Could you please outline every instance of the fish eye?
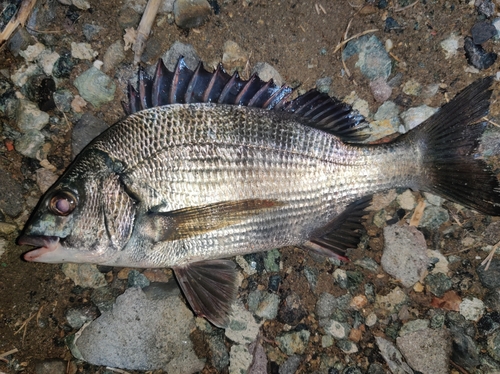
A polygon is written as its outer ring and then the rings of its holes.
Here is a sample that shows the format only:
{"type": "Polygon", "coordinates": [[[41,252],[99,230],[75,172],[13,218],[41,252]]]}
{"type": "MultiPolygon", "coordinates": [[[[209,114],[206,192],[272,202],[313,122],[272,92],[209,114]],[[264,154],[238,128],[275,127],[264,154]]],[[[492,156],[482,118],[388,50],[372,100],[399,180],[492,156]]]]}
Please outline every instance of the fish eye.
{"type": "Polygon", "coordinates": [[[67,191],[57,191],[52,197],[49,204],[49,208],[51,212],[59,216],[66,216],[73,212],[76,207],[77,203],[77,199],[74,195],[67,191]]]}

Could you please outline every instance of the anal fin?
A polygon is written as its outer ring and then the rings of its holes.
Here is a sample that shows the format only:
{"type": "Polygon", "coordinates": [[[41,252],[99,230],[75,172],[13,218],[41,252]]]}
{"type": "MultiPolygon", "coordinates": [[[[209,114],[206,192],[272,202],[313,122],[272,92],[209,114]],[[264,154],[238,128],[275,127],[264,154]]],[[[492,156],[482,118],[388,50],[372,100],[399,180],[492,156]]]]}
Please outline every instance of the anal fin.
{"type": "Polygon", "coordinates": [[[326,256],[340,259],[344,261],[349,261],[345,255],[348,248],[356,248],[360,240],[362,227],[362,218],[366,213],[366,208],[371,204],[372,196],[368,195],[348,205],[345,210],[326,225],[315,231],[307,242],[302,245],[306,248],[326,256]]]}
{"type": "Polygon", "coordinates": [[[207,260],[193,263],[173,269],[175,273],[180,286],[193,311],[198,315],[206,318],[217,327],[226,328],[229,323],[229,316],[231,312],[231,306],[237,295],[237,271],[236,266],[233,261],[227,260],[207,260]]]}

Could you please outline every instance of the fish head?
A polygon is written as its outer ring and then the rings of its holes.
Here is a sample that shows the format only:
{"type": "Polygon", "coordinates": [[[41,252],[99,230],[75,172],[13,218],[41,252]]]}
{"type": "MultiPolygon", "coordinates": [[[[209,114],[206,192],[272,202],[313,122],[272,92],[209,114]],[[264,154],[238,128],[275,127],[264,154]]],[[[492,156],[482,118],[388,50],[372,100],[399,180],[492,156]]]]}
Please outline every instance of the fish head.
{"type": "Polygon", "coordinates": [[[80,157],[46,193],[39,202],[18,240],[18,244],[38,247],[24,254],[24,259],[30,262],[63,263],[67,262],[105,264],[112,263],[118,253],[126,244],[132,231],[135,213],[134,201],[127,195],[120,184],[119,175],[113,171],[106,159],[106,155],[89,154],[88,157],[80,157]]]}

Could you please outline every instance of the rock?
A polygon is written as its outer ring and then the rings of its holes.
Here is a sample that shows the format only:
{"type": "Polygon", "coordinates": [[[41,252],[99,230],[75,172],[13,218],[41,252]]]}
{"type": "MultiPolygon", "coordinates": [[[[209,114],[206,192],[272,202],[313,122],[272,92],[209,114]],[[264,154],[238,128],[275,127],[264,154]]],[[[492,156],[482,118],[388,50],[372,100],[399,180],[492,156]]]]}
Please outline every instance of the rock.
{"type": "Polygon", "coordinates": [[[182,28],[186,29],[193,28],[197,28],[205,23],[212,12],[210,5],[207,0],[177,0],[174,2],[173,9],[174,17],[176,25],[182,28]]]}
{"type": "Polygon", "coordinates": [[[253,358],[251,354],[245,346],[241,345],[232,345],[230,352],[230,357],[229,374],[237,374],[246,373],[251,364],[252,364],[253,358]]]}
{"type": "Polygon", "coordinates": [[[490,0],[476,0],[474,3],[478,13],[483,16],[487,18],[489,18],[495,14],[495,4],[490,0]]]}
{"type": "Polygon", "coordinates": [[[393,17],[388,17],[385,19],[384,32],[390,32],[394,30],[397,33],[402,33],[404,29],[393,17]]]}
{"type": "Polygon", "coordinates": [[[427,286],[429,291],[437,297],[442,297],[444,294],[446,292],[452,288],[452,282],[450,278],[446,274],[442,273],[437,273],[435,274],[429,274],[425,279],[425,283],[427,286]]]}
{"type": "Polygon", "coordinates": [[[333,320],[330,320],[324,327],[326,333],[330,334],[332,336],[336,339],[341,340],[347,338],[349,334],[351,328],[348,324],[333,320]]]}
{"type": "Polygon", "coordinates": [[[122,295],[117,298],[112,310],[104,313],[84,330],[74,344],[79,352],[71,351],[77,358],[79,354],[84,360],[92,364],[132,370],[153,370],[162,369],[168,372],[194,373],[203,369],[205,363],[196,356],[189,335],[195,326],[193,315],[180,298],[176,296],[172,296],[165,299],[157,300],[148,299],[142,290],[138,288],[130,288],[122,295]]]}
{"type": "Polygon", "coordinates": [[[78,59],[85,60],[93,60],[98,54],[98,52],[94,51],[88,43],[81,43],[71,42],[71,57],[78,59]]]}
{"type": "Polygon", "coordinates": [[[134,269],[129,272],[128,277],[128,287],[137,287],[142,288],[146,287],[150,285],[150,282],[146,276],[142,274],[137,270],[134,269]]]}
{"type": "Polygon", "coordinates": [[[273,293],[266,293],[261,300],[259,305],[255,313],[259,317],[267,319],[273,319],[277,316],[279,303],[280,301],[279,296],[273,293]]]}
{"type": "Polygon", "coordinates": [[[495,333],[488,337],[487,343],[488,353],[489,353],[491,357],[498,361],[500,361],[500,331],[495,332],[495,333]]]}
{"type": "Polygon", "coordinates": [[[376,36],[365,35],[349,42],[346,46],[342,54],[343,60],[348,60],[352,55],[358,54],[358,60],[355,65],[367,79],[372,80],[381,77],[386,79],[391,75],[392,64],[391,60],[383,45],[376,36]]]}
{"type": "Polygon", "coordinates": [[[282,279],[280,275],[278,274],[274,274],[269,277],[268,284],[268,291],[271,292],[275,293],[279,291],[279,289],[282,279]]]}
{"type": "Polygon", "coordinates": [[[434,230],[449,220],[449,215],[447,210],[436,206],[429,205],[424,209],[424,213],[419,223],[419,227],[425,227],[434,230]]]}
{"type": "Polygon", "coordinates": [[[293,326],[297,325],[300,321],[308,315],[301,302],[300,297],[296,294],[292,293],[287,295],[285,299],[281,302],[278,312],[277,318],[279,322],[293,326]]]}
{"type": "Polygon", "coordinates": [[[454,33],[451,33],[449,37],[441,42],[440,45],[443,50],[445,54],[445,59],[449,59],[453,57],[457,54],[458,49],[460,46],[461,38],[454,33]]]}
{"type": "Polygon", "coordinates": [[[310,336],[310,332],[304,329],[304,330],[289,332],[279,335],[276,339],[277,346],[287,355],[302,354],[305,350],[308,344],[310,336]]]}
{"type": "Polygon", "coordinates": [[[58,110],[67,113],[71,111],[71,102],[73,98],[71,91],[67,90],[59,90],[53,93],[53,95],[54,103],[58,110]]]}
{"type": "Polygon", "coordinates": [[[349,354],[358,352],[358,348],[356,344],[353,342],[349,340],[338,340],[336,344],[338,348],[340,348],[344,353],[349,354]]]}
{"type": "Polygon", "coordinates": [[[291,355],[279,368],[278,373],[281,374],[295,374],[302,360],[302,357],[298,355],[291,355]]]}
{"type": "Polygon", "coordinates": [[[418,96],[421,94],[422,88],[421,84],[417,81],[415,79],[411,79],[405,83],[402,90],[406,94],[412,96],[418,96]]]}
{"type": "Polygon", "coordinates": [[[47,169],[43,168],[40,168],[36,170],[36,178],[37,184],[41,192],[44,193],[52,186],[59,177],[58,175],[47,169]]]}
{"type": "MultiPolygon", "coordinates": [[[[15,224],[12,224],[4,222],[0,222],[0,235],[9,235],[16,231],[17,227],[15,224]]],[[[5,244],[3,241],[0,245],[0,253],[5,246],[5,244]]]]}
{"type": "Polygon", "coordinates": [[[103,121],[95,117],[89,113],[84,113],[80,119],[75,125],[72,132],[72,152],[73,158],[77,156],[86,145],[101,133],[108,128],[108,125],[103,121]]]}
{"type": "Polygon", "coordinates": [[[381,295],[376,295],[376,302],[377,306],[383,310],[388,314],[397,313],[402,305],[406,303],[409,297],[398,287],[395,288],[385,296],[381,295]]]}
{"type": "Polygon", "coordinates": [[[170,71],[174,70],[178,60],[182,56],[185,62],[189,69],[195,70],[199,63],[200,59],[193,46],[189,44],[186,44],[176,41],[171,47],[163,56],[162,58],[166,66],[170,71]]]}
{"type": "MultiPolygon", "coordinates": [[[[274,67],[269,64],[265,62],[257,62],[252,70],[252,74],[257,74],[261,80],[266,82],[272,79],[274,83],[278,86],[280,86],[284,83],[282,78],[278,72],[274,67]]],[[[331,80],[330,83],[331,85],[331,80]]]]}
{"type": "Polygon", "coordinates": [[[381,259],[382,268],[389,274],[401,281],[404,287],[411,287],[419,280],[422,274],[426,271],[428,263],[426,242],[423,234],[416,228],[412,226],[406,226],[392,225],[384,228],[384,252],[381,259]]]}
{"type": "Polygon", "coordinates": [[[429,320],[421,319],[416,319],[418,320],[413,320],[406,323],[402,326],[399,332],[399,336],[404,336],[422,330],[426,330],[429,326],[430,322],[429,320]]]}
{"type": "Polygon", "coordinates": [[[61,57],[55,62],[52,71],[52,75],[56,78],[69,78],[69,77],[74,66],[74,63],[69,53],[63,53],[61,57]]]}
{"type": "Polygon", "coordinates": [[[35,368],[35,374],[66,374],[67,363],[66,361],[57,359],[49,359],[36,363],[35,368]]]}
{"type": "Polygon", "coordinates": [[[397,338],[396,344],[406,359],[408,363],[413,369],[425,374],[445,374],[449,373],[449,358],[451,354],[451,343],[448,331],[444,329],[436,330],[426,328],[397,338]]]}
{"type": "Polygon", "coordinates": [[[484,43],[488,40],[497,35],[497,31],[495,27],[492,23],[488,22],[478,22],[473,25],[471,30],[471,34],[472,38],[474,44],[479,45],[484,43]]]}
{"type": "Polygon", "coordinates": [[[315,268],[309,267],[305,267],[304,270],[304,274],[313,292],[316,286],[319,274],[318,270],[315,268]]]}
{"type": "Polygon", "coordinates": [[[400,128],[400,132],[404,133],[414,128],[431,116],[439,109],[433,108],[426,105],[422,105],[415,108],[411,108],[401,114],[401,119],[403,120],[404,126],[403,128],[400,128]]]}
{"type": "Polygon", "coordinates": [[[91,299],[93,303],[97,306],[100,312],[103,313],[112,310],[114,304],[116,299],[116,295],[114,294],[112,289],[106,286],[105,286],[94,289],[91,295],[91,299]]]}
{"type": "Polygon", "coordinates": [[[371,312],[366,318],[365,321],[365,325],[369,327],[370,327],[374,326],[377,322],[377,317],[375,313],[371,312]]]}
{"type": "Polygon", "coordinates": [[[125,59],[124,49],[124,45],[122,41],[118,40],[109,47],[106,51],[103,57],[103,72],[107,73],[117,67],[119,63],[125,59]]]}
{"type": "Polygon", "coordinates": [[[210,336],[208,340],[208,344],[211,352],[211,359],[212,363],[219,373],[228,366],[230,362],[230,358],[229,353],[225,345],[223,335],[216,333],[210,336]]]}
{"type": "Polygon", "coordinates": [[[369,257],[364,257],[362,258],[354,261],[354,264],[363,268],[373,273],[378,273],[380,268],[377,262],[376,261],[369,257]]]}
{"type": "Polygon", "coordinates": [[[35,61],[40,54],[45,50],[45,46],[42,43],[38,42],[36,44],[30,45],[24,50],[20,51],[19,53],[27,62],[31,62],[35,61]]]}
{"type": "Polygon", "coordinates": [[[38,65],[41,67],[45,74],[49,76],[52,75],[54,66],[57,61],[59,60],[60,56],[57,52],[53,52],[48,50],[44,50],[38,57],[38,65]]]}
{"type": "Polygon", "coordinates": [[[29,158],[36,159],[38,154],[41,150],[45,142],[45,137],[38,131],[29,131],[21,136],[21,137],[15,140],[15,147],[16,151],[25,156],[29,158]]]}
{"type": "Polygon", "coordinates": [[[37,105],[29,101],[24,99],[20,99],[17,111],[17,127],[24,133],[26,133],[35,130],[40,130],[46,126],[49,122],[50,118],[48,114],[38,109],[37,105]]]}
{"type": "Polygon", "coordinates": [[[451,358],[455,363],[468,370],[472,370],[479,365],[479,350],[475,342],[471,337],[456,329],[450,329],[453,338],[452,343],[452,349],[453,349],[451,358]]]}
{"type": "Polygon", "coordinates": [[[481,318],[484,313],[485,309],[484,303],[480,300],[476,298],[470,299],[464,299],[460,305],[460,314],[468,320],[477,321],[481,318]]]}
{"type": "Polygon", "coordinates": [[[372,92],[372,94],[375,100],[382,103],[389,99],[392,93],[392,89],[387,83],[385,79],[381,77],[380,77],[370,82],[370,88],[372,92]]]}
{"type": "Polygon", "coordinates": [[[239,344],[247,344],[252,343],[256,339],[260,329],[261,323],[258,323],[250,312],[246,310],[241,301],[237,300],[232,306],[232,313],[230,316],[229,326],[225,330],[225,334],[227,338],[239,344]]]}
{"type": "Polygon", "coordinates": [[[138,25],[140,21],[143,10],[139,11],[134,10],[133,8],[128,7],[124,7],[120,9],[118,16],[118,22],[120,26],[123,30],[130,28],[136,28],[138,25]]]}
{"type": "Polygon", "coordinates": [[[495,311],[486,314],[478,321],[477,325],[478,331],[481,334],[488,335],[492,333],[497,330],[500,326],[500,313],[495,311]]]}
{"type": "Polygon", "coordinates": [[[408,189],[403,193],[399,195],[398,196],[396,200],[401,208],[406,210],[410,210],[414,209],[416,205],[416,201],[414,196],[411,190],[408,189]]]}
{"type": "Polygon", "coordinates": [[[72,279],[75,285],[84,287],[85,288],[97,288],[102,287],[107,285],[104,275],[98,270],[96,265],[90,264],[82,264],[64,263],[61,268],[63,272],[68,278],[72,279]]]}
{"type": "Polygon", "coordinates": [[[316,88],[319,92],[327,94],[330,92],[331,86],[333,82],[332,78],[330,77],[325,77],[323,78],[319,78],[316,82],[316,88]]]}
{"type": "Polygon", "coordinates": [[[476,268],[476,272],[483,286],[489,289],[495,289],[500,287],[500,259],[494,257],[491,262],[487,271],[486,267],[482,265],[478,265],[476,268]]]}
{"type": "Polygon", "coordinates": [[[275,249],[268,251],[265,253],[264,260],[264,267],[267,272],[278,272],[280,269],[280,260],[281,256],[279,250],[275,249]]]}
{"type": "Polygon", "coordinates": [[[16,180],[12,176],[9,172],[2,172],[2,188],[0,188],[0,211],[11,217],[15,217],[19,215],[23,208],[23,202],[20,198],[24,192],[21,184],[16,180]]]}
{"type": "Polygon", "coordinates": [[[389,367],[392,373],[399,373],[403,374],[405,373],[409,374],[413,374],[413,370],[406,363],[403,357],[397,348],[389,341],[381,337],[375,337],[376,342],[381,354],[389,367]]]}
{"type": "Polygon", "coordinates": [[[34,75],[40,74],[41,72],[40,68],[35,64],[28,64],[22,66],[18,69],[13,72],[10,77],[12,81],[17,87],[21,87],[25,85],[29,78],[34,75]]]}
{"type": "Polygon", "coordinates": [[[487,308],[489,308],[497,312],[500,312],[500,289],[496,288],[497,289],[491,290],[486,294],[484,298],[484,302],[487,308]]]}
{"type": "Polygon", "coordinates": [[[29,34],[26,28],[19,28],[15,31],[7,42],[7,46],[12,54],[17,57],[19,56],[21,51],[26,49],[30,45],[36,43],[35,39],[29,34]]]}
{"type": "Polygon", "coordinates": [[[97,108],[104,104],[113,100],[116,88],[115,84],[111,78],[95,67],[90,68],[76,78],[74,82],[75,87],[78,89],[79,93],[84,99],[92,104],[97,108]]]}
{"type": "Polygon", "coordinates": [[[71,308],[67,310],[66,315],[66,319],[69,325],[74,329],[78,329],[82,327],[84,323],[93,321],[98,316],[98,312],[96,307],[86,305],[88,306],[84,306],[77,308],[71,308]]]}
{"type": "Polygon", "coordinates": [[[248,54],[242,50],[242,49],[238,44],[233,41],[225,41],[223,48],[223,54],[222,63],[226,71],[231,74],[236,71],[240,71],[245,68],[248,61],[248,54]]]}
{"type": "Polygon", "coordinates": [[[493,52],[487,52],[479,45],[474,44],[472,38],[467,36],[464,40],[464,47],[465,53],[468,63],[479,70],[483,70],[488,68],[493,65],[497,58],[497,54],[493,52]]]}

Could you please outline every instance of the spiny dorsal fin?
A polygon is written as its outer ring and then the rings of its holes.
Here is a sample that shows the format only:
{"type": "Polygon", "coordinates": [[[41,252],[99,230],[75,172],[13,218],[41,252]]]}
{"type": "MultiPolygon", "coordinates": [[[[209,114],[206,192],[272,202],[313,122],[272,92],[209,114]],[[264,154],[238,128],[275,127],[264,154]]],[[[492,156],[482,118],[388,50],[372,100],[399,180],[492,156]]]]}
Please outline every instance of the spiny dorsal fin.
{"type": "Polygon", "coordinates": [[[372,197],[371,195],[362,198],[352,203],[339,215],[326,225],[318,229],[312,234],[310,239],[302,245],[308,249],[329,257],[338,258],[347,262],[346,251],[350,248],[356,248],[360,240],[362,227],[362,217],[367,214],[366,209],[371,203],[372,197]]]}
{"type": "Polygon", "coordinates": [[[189,69],[181,56],[178,61],[174,71],[170,72],[165,66],[162,60],[158,62],[154,78],[149,77],[141,67],[138,76],[138,89],[128,85],[128,94],[129,102],[125,109],[128,114],[157,106],[172,104],[197,103],[214,103],[246,106],[287,112],[299,117],[304,124],[331,133],[346,142],[359,142],[368,136],[361,133],[368,125],[360,114],[352,110],[351,106],[316,90],[311,90],[293,100],[288,101],[293,89],[285,85],[279,87],[271,80],[267,82],[262,81],[258,76],[252,75],[249,80],[242,80],[236,72],[231,76],[224,71],[221,65],[212,73],[204,69],[201,62],[194,71],[189,69]]]}

